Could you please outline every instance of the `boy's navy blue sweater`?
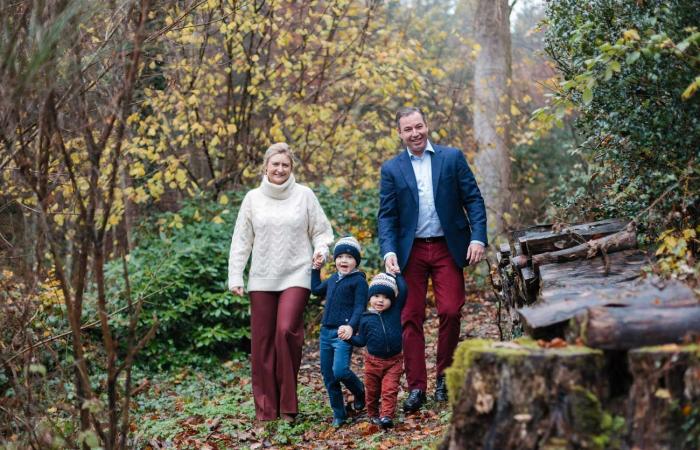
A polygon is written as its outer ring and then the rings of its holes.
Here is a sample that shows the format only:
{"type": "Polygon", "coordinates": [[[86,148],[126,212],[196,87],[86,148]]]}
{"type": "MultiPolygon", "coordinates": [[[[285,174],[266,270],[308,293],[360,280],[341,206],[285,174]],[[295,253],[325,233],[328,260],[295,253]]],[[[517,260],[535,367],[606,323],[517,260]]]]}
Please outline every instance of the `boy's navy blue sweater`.
{"type": "Polygon", "coordinates": [[[374,356],[386,359],[401,353],[402,349],[402,337],[401,312],[406,300],[407,289],[405,281],[401,275],[397,275],[396,277],[399,294],[397,298],[392,304],[390,308],[381,312],[370,309],[364,312],[361,317],[358,333],[351,338],[350,342],[355,346],[361,347],[366,345],[368,353],[374,356]]]}
{"type": "Polygon", "coordinates": [[[320,276],[320,270],[313,269],[311,279],[311,292],[315,295],[327,298],[321,324],[327,327],[338,327],[344,325],[349,325],[356,331],[366,302],[368,293],[368,287],[365,274],[359,271],[355,271],[340,278],[337,272],[322,282],[320,276]]]}

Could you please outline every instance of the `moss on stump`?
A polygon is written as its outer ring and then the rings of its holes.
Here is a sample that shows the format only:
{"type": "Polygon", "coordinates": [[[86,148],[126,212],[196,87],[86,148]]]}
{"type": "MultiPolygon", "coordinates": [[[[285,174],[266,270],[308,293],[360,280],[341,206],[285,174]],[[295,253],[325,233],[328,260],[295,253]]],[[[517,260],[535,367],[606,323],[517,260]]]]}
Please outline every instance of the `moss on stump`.
{"type": "Polygon", "coordinates": [[[442,448],[457,449],[485,449],[492,450],[559,448],[602,448],[600,444],[605,441],[606,423],[610,421],[601,405],[607,397],[607,381],[603,369],[605,363],[603,353],[589,348],[572,346],[556,349],[541,349],[531,339],[503,343],[480,340],[462,342],[456,351],[453,365],[447,372],[448,387],[453,408],[452,426],[442,448]]]}

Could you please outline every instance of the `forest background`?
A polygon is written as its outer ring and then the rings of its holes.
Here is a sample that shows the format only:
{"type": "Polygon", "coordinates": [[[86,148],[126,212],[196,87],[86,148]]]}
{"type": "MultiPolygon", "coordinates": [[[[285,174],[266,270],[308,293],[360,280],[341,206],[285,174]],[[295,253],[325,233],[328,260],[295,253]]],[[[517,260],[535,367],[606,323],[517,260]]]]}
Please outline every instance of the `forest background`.
{"type": "MultiPolygon", "coordinates": [[[[692,1],[573,0],[527,1],[455,0],[415,1],[300,0],[66,1],[0,1],[0,301],[0,446],[75,446],[113,448],[144,444],[139,439],[168,436],[168,424],[148,424],[137,396],[158,379],[180,383],[194,366],[236,380],[243,379],[248,341],[248,299],[225,292],[226,257],[238,206],[245,191],[259,183],[262,155],[269,143],[286,140],[299,156],[294,174],[318,194],[337,235],[353,234],[363,243],[367,272],[377,272],[380,264],[375,235],[379,165],[400,149],[392,115],[399,106],[416,105],[427,111],[432,141],[464,149],[489,205],[491,242],[497,243],[518,227],[544,222],[568,223],[616,216],[634,219],[642,232],[641,243],[657,256],[649,270],[697,285],[700,118],[700,14],[692,1]]],[[[317,320],[318,304],[308,312],[311,335],[317,320]]],[[[487,268],[469,274],[483,286],[487,268]]],[[[233,395],[226,407],[242,402],[233,395]]],[[[277,444],[296,437],[292,431],[277,444]]]]}

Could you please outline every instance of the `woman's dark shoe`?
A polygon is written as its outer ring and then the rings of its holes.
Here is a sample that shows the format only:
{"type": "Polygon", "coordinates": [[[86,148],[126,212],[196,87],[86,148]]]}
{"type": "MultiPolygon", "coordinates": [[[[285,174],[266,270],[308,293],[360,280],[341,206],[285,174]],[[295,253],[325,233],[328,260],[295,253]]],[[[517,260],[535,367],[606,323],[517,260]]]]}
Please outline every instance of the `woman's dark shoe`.
{"type": "Polygon", "coordinates": [[[392,419],[388,416],[384,416],[379,419],[380,426],[384,429],[387,430],[385,429],[393,428],[394,424],[392,419]]]}
{"type": "Polygon", "coordinates": [[[369,422],[374,425],[381,426],[381,423],[380,418],[376,417],[370,417],[369,422]]]}
{"type": "Polygon", "coordinates": [[[426,397],[424,391],[417,389],[413,389],[410,393],[408,398],[404,401],[403,408],[404,412],[406,413],[418,411],[423,405],[426,401],[426,397]]]}
{"type": "Polygon", "coordinates": [[[444,402],[448,400],[448,395],[445,376],[443,373],[442,375],[438,376],[436,381],[435,398],[436,402],[444,402]]]}
{"type": "Polygon", "coordinates": [[[334,418],[332,422],[332,426],[335,428],[339,428],[346,424],[347,419],[334,418]]]}
{"type": "Polygon", "coordinates": [[[287,422],[291,423],[295,421],[296,415],[294,414],[282,413],[280,416],[280,418],[286,422],[287,422]]]}

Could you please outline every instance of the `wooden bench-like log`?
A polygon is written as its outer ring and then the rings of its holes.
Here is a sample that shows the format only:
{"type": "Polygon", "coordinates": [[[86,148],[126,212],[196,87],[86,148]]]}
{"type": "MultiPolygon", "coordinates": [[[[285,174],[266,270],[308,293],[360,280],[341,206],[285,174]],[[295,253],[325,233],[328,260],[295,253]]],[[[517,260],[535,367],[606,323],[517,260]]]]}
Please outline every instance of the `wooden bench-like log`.
{"type": "Polygon", "coordinates": [[[689,300],[696,298],[689,286],[673,281],[666,282],[653,277],[638,281],[641,269],[646,262],[646,257],[635,249],[609,254],[607,262],[602,258],[575,261],[567,263],[540,266],[540,299],[535,305],[522,308],[518,311],[527,330],[531,333],[538,328],[546,327],[569,320],[578,313],[590,307],[615,305],[626,306],[634,305],[645,306],[673,306],[686,305],[689,300]]]}
{"type": "Polygon", "coordinates": [[[593,437],[601,433],[603,415],[601,404],[607,396],[607,380],[604,369],[604,357],[602,352],[582,347],[569,347],[557,349],[541,349],[533,341],[499,343],[481,340],[463,341],[455,353],[453,365],[446,373],[450,398],[453,408],[451,428],[441,448],[446,449],[522,450],[546,448],[556,442],[568,442],[576,448],[593,448],[593,437]]]}
{"type": "Polygon", "coordinates": [[[627,449],[700,449],[700,437],[697,433],[698,427],[697,420],[700,403],[700,349],[697,345],[669,345],[642,348],[628,352],[628,365],[632,383],[627,399],[626,423],[627,427],[627,449]],[[689,432],[695,429],[694,435],[689,432]]]}
{"type": "Polygon", "coordinates": [[[551,229],[547,231],[537,232],[527,232],[517,237],[515,241],[520,244],[525,255],[532,256],[541,253],[557,251],[577,245],[589,240],[603,237],[623,230],[630,221],[622,219],[607,219],[599,221],[588,223],[572,225],[559,230],[551,229]]]}
{"type": "Polygon", "coordinates": [[[576,315],[574,319],[577,325],[571,329],[570,339],[575,335],[580,336],[585,344],[591,347],[608,350],[624,350],[653,345],[672,343],[680,343],[689,337],[700,337],[700,304],[696,299],[689,298],[684,302],[676,303],[676,307],[654,307],[653,303],[648,307],[591,307],[576,315]]]}

